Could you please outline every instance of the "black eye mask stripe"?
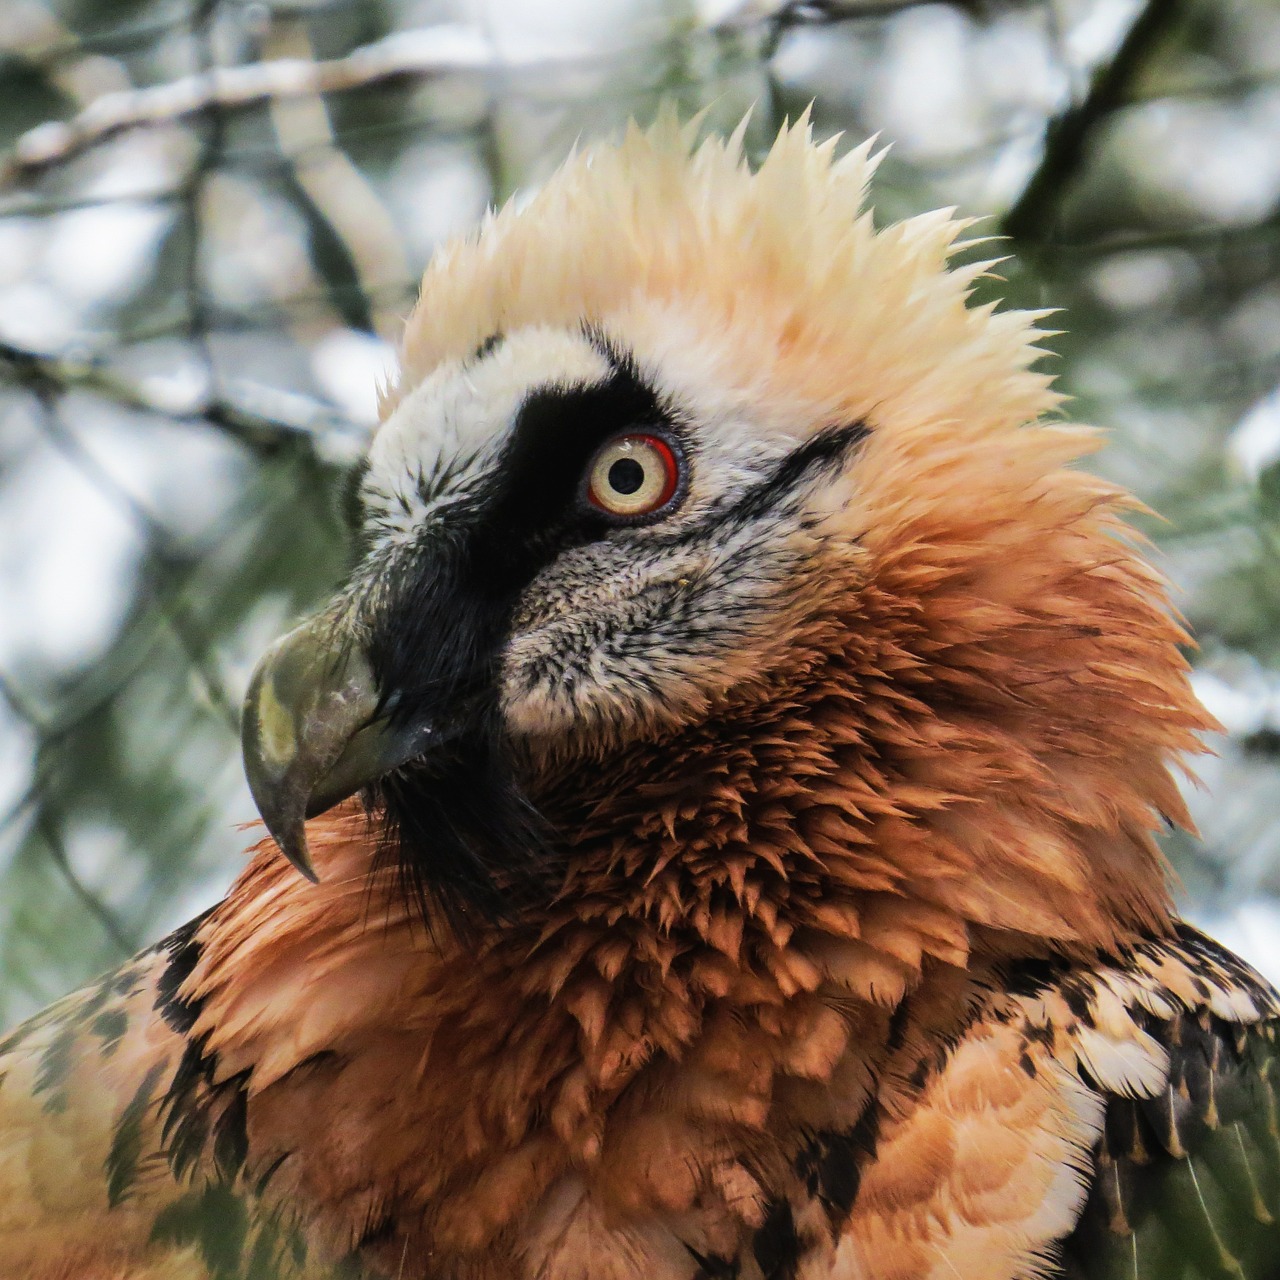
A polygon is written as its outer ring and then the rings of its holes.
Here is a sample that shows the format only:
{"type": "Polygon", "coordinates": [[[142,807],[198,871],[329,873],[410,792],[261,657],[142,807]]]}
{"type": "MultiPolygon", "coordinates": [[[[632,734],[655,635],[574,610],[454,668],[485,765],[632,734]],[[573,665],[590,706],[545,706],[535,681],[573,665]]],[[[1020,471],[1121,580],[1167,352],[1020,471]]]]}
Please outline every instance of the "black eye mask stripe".
{"type": "Polygon", "coordinates": [[[576,504],[582,475],[601,444],[627,429],[668,429],[672,418],[630,360],[608,352],[612,370],[608,379],[590,386],[544,386],[530,391],[518,412],[511,436],[488,482],[450,512],[447,525],[427,548],[406,550],[391,569],[390,601],[375,625],[370,657],[380,688],[398,691],[397,715],[419,715],[434,692],[462,689],[473,683],[455,668],[482,659],[477,676],[488,677],[518,598],[535,576],[567,547],[600,535],[601,525],[583,517],[576,504]],[[461,626],[471,634],[469,640],[443,638],[461,626]]]}
{"type": "Polygon", "coordinates": [[[518,599],[536,574],[568,547],[601,535],[603,524],[583,516],[578,500],[582,476],[600,445],[620,432],[670,428],[671,417],[632,360],[597,342],[612,369],[607,379],[590,386],[547,385],[530,391],[519,410],[509,439],[487,483],[451,510],[446,524],[423,546],[402,551],[384,571],[379,593],[386,602],[371,617],[370,661],[393,722],[437,725],[441,748],[429,758],[382,781],[376,791],[388,825],[383,847],[417,901],[438,903],[457,928],[465,925],[468,909],[493,917],[507,914],[539,889],[550,861],[541,825],[508,766],[497,706],[500,659],[518,599]]]}

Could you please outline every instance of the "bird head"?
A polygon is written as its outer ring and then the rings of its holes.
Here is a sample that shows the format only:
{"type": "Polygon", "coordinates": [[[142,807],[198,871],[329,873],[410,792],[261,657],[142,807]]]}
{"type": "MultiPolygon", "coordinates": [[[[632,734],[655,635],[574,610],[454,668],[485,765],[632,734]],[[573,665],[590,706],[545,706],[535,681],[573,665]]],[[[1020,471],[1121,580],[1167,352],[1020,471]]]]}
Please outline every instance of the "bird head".
{"type": "Polygon", "coordinates": [[[992,732],[1014,733],[1045,773],[1069,757],[1060,785],[1078,791],[1132,747],[1138,799],[1097,801],[1121,825],[1178,802],[1157,779],[1197,726],[1159,584],[1123,536],[1123,494],[1066,464],[1094,446],[1089,430],[1044,422],[1059,400],[1037,368],[1038,315],[969,304],[973,283],[991,264],[950,265],[967,225],[940,211],[877,230],[863,200],[876,160],[866,145],[838,157],[834,142],[814,145],[806,121],[783,131],[757,170],[743,160],[740,135],[703,141],[670,121],[572,157],[527,204],[507,207],[432,260],[403,342],[401,374],[357,478],[360,560],[332,604],[276,644],[259,665],[246,700],[246,772],[265,821],[286,856],[310,875],[304,820],[367,788],[429,888],[472,898],[512,891],[517,864],[539,864],[556,839],[538,816],[540,778],[607,776],[612,762],[646,744],[654,749],[768,700],[794,718],[829,719],[836,685],[845,733],[900,791],[961,792],[965,782],[908,762],[966,758],[985,788],[1003,768],[992,732]]]}

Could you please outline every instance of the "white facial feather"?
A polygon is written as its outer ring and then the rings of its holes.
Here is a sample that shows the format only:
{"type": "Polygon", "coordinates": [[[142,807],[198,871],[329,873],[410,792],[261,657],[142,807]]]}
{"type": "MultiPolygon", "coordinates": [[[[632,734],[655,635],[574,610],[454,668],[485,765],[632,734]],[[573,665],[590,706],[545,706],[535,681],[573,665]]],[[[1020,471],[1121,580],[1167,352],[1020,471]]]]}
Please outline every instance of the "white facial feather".
{"type": "Polygon", "coordinates": [[[553,385],[590,385],[602,381],[611,372],[605,358],[582,334],[535,326],[498,343],[491,352],[466,360],[452,360],[440,366],[405,398],[377,433],[369,450],[367,471],[361,489],[368,529],[376,543],[396,544],[416,541],[428,526],[474,495],[498,462],[522,402],[533,389],[553,385]]]}

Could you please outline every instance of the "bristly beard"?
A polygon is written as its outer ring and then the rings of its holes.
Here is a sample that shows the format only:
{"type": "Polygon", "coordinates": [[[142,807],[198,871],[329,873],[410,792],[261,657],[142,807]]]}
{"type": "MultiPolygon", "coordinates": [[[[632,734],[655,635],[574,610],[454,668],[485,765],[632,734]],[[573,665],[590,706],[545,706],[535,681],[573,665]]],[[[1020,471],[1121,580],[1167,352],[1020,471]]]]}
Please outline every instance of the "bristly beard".
{"type": "Polygon", "coordinates": [[[547,903],[562,880],[562,859],[555,855],[550,828],[526,793],[513,768],[510,754],[489,716],[487,725],[471,728],[431,760],[413,764],[381,779],[365,798],[371,815],[382,826],[374,868],[393,867],[400,891],[414,903],[429,931],[445,927],[463,942],[473,939],[479,926],[510,921],[531,906],[547,903]]]}

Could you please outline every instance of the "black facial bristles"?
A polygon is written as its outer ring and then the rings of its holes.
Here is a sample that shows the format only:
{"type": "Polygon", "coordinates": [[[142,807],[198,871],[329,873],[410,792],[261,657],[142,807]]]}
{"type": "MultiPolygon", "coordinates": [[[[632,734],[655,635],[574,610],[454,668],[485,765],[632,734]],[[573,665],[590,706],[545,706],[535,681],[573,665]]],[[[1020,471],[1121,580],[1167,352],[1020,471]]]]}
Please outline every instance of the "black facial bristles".
{"type": "Polygon", "coordinates": [[[520,787],[496,733],[472,731],[429,761],[401,770],[378,782],[374,807],[381,815],[378,865],[392,867],[402,893],[416,905],[428,927],[440,921],[465,942],[479,925],[511,920],[527,907],[547,900],[560,880],[545,824],[520,787]]]}

